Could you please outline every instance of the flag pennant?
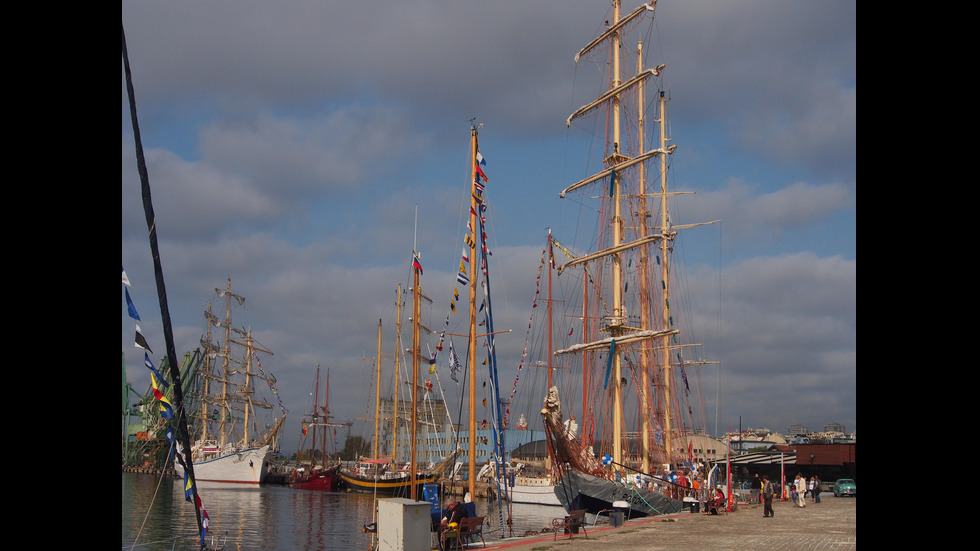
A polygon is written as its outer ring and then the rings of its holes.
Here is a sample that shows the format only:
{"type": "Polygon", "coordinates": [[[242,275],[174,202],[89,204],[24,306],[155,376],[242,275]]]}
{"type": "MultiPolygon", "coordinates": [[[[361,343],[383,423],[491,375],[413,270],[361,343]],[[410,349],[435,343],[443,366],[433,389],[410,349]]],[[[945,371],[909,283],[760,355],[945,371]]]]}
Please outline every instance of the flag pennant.
{"type": "Polygon", "coordinates": [[[451,378],[459,384],[456,373],[462,369],[460,364],[459,359],[456,354],[453,345],[452,340],[451,339],[449,347],[451,378]]]}
{"type": "Polygon", "coordinates": [[[166,398],[159,389],[158,382],[156,377],[154,373],[151,373],[151,382],[152,390],[154,397],[158,400],[162,400],[166,398]]]}
{"type": "Polygon", "coordinates": [[[169,419],[173,419],[173,408],[171,404],[159,389],[156,377],[151,371],[151,383],[154,396],[159,403],[160,413],[161,417],[169,419]]]}
{"type": "Polygon", "coordinates": [[[136,328],[135,341],[135,345],[146,350],[147,351],[152,353],[152,351],[148,345],[140,330],[139,326],[137,324],[136,328]]]}
{"type": "Polygon", "coordinates": [[[476,158],[479,165],[486,165],[486,160],[478,150],[476,153],[476,158]]]}
{"type": "Polygon", "coordinates": [[[141,321],[140,317],[130,296],[128,289],[125,289],[125,295],[127,303],[129,316],[137,321],[141,321]]]}
{"type": "Polygon", "coordinates": [[[202,509],[202,520],[201,543],[201,548],[203,549],[205,545],[205,537],[208,532],[209,523],[209,519],[208,515],[206,511],[202,509]]]}
{"type": "Polygon", "coordinates": [[[192,496],[194,493],[194,486],[193,481],[188,474],[186,478],[185,491],[185,497],[186,501],[193,503],[192,496]]]}
{"type": "Polygon", "coordinates": [[[475,167],[478,175],[483,178],[484,182],[489,182],[489,179],[485,174],[479,164],[475,167]]]}
{"type": "Polygon", "coordinates": [[[423,271],[418,255],[417,254],[413,256],[413,268],[419,271],[419,274],[422,275],[423,271]]]}
{"type": "Polygon", "coordinates": [[[131,287],[131,284],[125,271],[124,267],[122,267],[122,283],[126,285],[131,287]]]}
{"type": "Polygon", "coordinates": [[[159,400],[160,404],[160,414],[162,418],[169,419],[173,419],[174,417],[173,410],[172,406],[165,397],[159,400]]]}
{"type": "Polygon", "coordinates": [[[168,388],[169,384],[161,374],[156,369],[153,365],[147,353],[145,351],[144,356],[144,361],[145,365],[152,373],[152,375],[155,375],[158,380],[164,385],[164,388],[168,388]]]}

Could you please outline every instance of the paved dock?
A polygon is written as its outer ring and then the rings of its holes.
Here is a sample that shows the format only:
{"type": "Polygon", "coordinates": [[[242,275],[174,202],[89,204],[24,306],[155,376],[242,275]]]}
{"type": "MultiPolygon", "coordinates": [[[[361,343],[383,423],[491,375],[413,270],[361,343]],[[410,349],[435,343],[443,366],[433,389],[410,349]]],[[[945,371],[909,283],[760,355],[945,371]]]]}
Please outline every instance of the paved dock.
{"type": "MultiPolygon", "coordinates": [[[[661,550],[714,551],[755,549],[760,550],[809,550],[832,551],[856,549],[856,497],[835,497],[831,494],[821,495],[821,503],[817,504],[809,500],[806,508],[795,508],[791,501],[773,503],[774,517],[764,518],[762,504],[740,505],[737,511],[715,516],[702,513],[684,513],[662,517],[628,520],[621,528],[600,524],[588,529],[588,538],[581,532],[571,539],[566,535],[559,534],[556,542],[552,533],[513,539],[487,541],[486,550],[529,551],[598,551],[631,550],[657,551],[661,550]]],[[[466,546],[468,550],[483,549],[479,543],[466,546]]]]}

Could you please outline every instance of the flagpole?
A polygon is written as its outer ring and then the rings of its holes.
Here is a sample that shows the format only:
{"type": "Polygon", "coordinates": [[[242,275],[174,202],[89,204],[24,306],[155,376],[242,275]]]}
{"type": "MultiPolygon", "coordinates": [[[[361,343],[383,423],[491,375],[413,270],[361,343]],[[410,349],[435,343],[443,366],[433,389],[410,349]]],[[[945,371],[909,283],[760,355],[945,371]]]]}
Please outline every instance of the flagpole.
{"type": "Polygon", "coordinates": [[[417,473],[416,464],[417,442],[417,400],[419,331],[420,304],[419,299],[419,269],[416,265],[413,270],[413,304],[412,333],[413,339],[412,362],[413,369],[412,382],[412,397],[411,430],[412,435],[410,468],[411,472],[411,485],[410,496],[413,501],[417,501],[417,473]]]}
{"type": "MultiPolygon", "coordinates": [[[[143,204],[154,266],[154,270],[171,379],[174,386],[174,397],[177,404],[176,423],[182,437],[185,456],[185,475],[189,481],[194,481],[192,450],[190,445],[179,365],[176,360],[176,353],[164,279],[156,232],[157,226],[152,204],[148,175],[140,134],[136,109],[134,88],[124,28],[121,26],[121,38],[122,52],[125,68],[127,89],[135,141],[138,171],[140,175],[143,204]]],[[[200,504],[196,484],[193,484],[193,490],[196,519],[199,532],[203,529],[200,504]]],[[[201,547],[204,547],[202,531],[201,547]]]]}
{"type": "Polygon", "coordinates": [[[470,179],[471,199],[470,222],[470,271],[470,288],[469,335],[469,402],[468,451],[469,456],[468,469],[468,488],[471,499],[475,496],[476,458],[476,432],[475,409],[476,387],[476,311],[475,307],[476,297],[476,229],[477,203],[475,194],[477,141],[477,128],[474,124],[471,128],[470,153],[470,179]]]}

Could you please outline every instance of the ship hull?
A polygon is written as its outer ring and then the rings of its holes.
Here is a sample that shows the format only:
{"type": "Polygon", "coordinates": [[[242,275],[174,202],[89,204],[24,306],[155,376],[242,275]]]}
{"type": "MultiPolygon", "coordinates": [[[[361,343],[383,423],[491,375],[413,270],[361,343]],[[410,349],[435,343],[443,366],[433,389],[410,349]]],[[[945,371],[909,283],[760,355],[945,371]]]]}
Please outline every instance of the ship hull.
{"type": "MultiPolygon", "coordinates": [[[[263,482],[268,472],[268,464],[271,454],[270,447],[267,445],[256,448],[252,448],[228,453],[219,457],[200,461],[195,459],[193,467],[195,482],[205,482],[250,485],[258,486],[263,482]]],[[[179,462],[175,462],[174,466],[177,474],[183,477],[185,472],[179,462]]]]}
{"type": "Polygon", "coordinates": [[[607,479],[599,478],[571,469],[555,484],[555,495],[566,511],[585,509],[590,514],[622,510],[613,507],[613,502],[625,502],[630,506],[625,512],[627,518],[654,516],[680,512],[685,508],[682,501],[670,498],[660,493],[627,486],[607,479]]]}
{"type": "MultiPolygon", "coordinates": [[[[384,478],[376,479],[372,477],[364,477],[341,472],[339,476],[344,487],[349,491],[356,493],[365,493],[398,497],[408,497],[411,493],[411,480],[409,476],[394,478],[384,478]]],[[[437,481],[435,476],[416,477],[417,489],[416,496],[423,496],[423,484],[437,481]]]]}
{"type": "Polygon", "coordinates": [[[540,505],[561,506],[562,504],[558,499],[555,493],[555,487],[550,478],[540,478],[516,477],[514,486],[509,488],[511,502],[540,505]]]}
{"type": "Polygon", "coordinates": [[[289,481],[289,487],[296,489],[333,492],[338,490],[340,479],[336,469],[331,469],[326,471],[316,473],[308,476],[297,477],[289,481]]]}

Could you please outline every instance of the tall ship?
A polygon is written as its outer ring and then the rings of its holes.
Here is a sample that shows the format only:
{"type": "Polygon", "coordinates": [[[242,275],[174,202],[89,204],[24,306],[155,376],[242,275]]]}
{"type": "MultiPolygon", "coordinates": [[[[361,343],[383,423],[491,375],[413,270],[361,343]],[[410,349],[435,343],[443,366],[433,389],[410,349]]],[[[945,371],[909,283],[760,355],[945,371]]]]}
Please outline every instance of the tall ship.
{"type": "Polygon", "coordinates": [[[581,254],[566,246],[557,273],[580,283],[567,297],[578,296],[580,326],[575,332],[576,341],[553,352],[555,357],[569,362],[570,369],[549,388],[541,412],[555,465],[554,493],[566,511],[583,509],[593,514],[622,509],[628,517],[654,516],[683,511],[686,499],[696,499],[695,483],[705,478],[704,466],[697,462],[698,450],[691,449],[692,435],[704,433],[704,397],[700,385],[701,346],[681,340],[681,328],[690,307],[680,305],[682,282],[673,254],[678,230],[701,224],[679,225],[671,216],[667,201],[677,195],[668,188],[668,169],[675,146],[669,142],[666,108],[668,99],[661,83],[666,66],[645,67],[642,41],[629,38],[652,31],[656,0],[644,4],[623,16],[620,0],[614,0],[604,30],[575,56],[575,63],[587,59],[603,73],[604,84],[596,98],[569,115],[566,124],[579,123],[600,141],[593,149],[601,152],[601,166],[591,169],[588,176],[560,191],[559,197],[575,196],[585,210],[599,217],[588,221],[596,230],[581,254]],[[653,105],[655,124],[648,124],[644,110],[653,105]],[[577,412],[580,431],[572,430],[568,422],[577,412]],[[653,84],[658,90],[651,95],[646,89],[653,84]]]}
{"type": "Polygon", "coordinates": [[[300,461],[296,468],[290,473],[287,482],[289,487],[296,489],[333,492],[338,491],[340,484],[340,478],[338,473],[340,465],[339,461],[328,462],[327,444],[331,428],[336,432],[336,428],[345,424],[331,422],[328,408],[329,388],[329,369],[327,373],[324,394],[324,403],[322,408],[319,403],[320,369],[318,364],[316,371],[314,386],[313,407],[309,416],[302,421],[303,433],[305,442],[307,434],[311,433],[311,443],[309,447],[309,461],[300,461]],[[317,449],[318,440],[322,449],[317,449]],[[319,451],[319,461],[316,459],[319,451]]]}
{"type": "MultiPolygon", "coordinates": [[[[224,317],[220,318],[212,312],[213,305],[209,302],[205,315],[207,327],[202,343],[205,353],[205,366],[202,374],[203,384],[200,399],[201,409],[197,417],[197,438],[191,444],[195,478],[199,482],[207,482],[257,486],[265,481],[280,427],[285,419],[285,409],[277,420],[273,418],[274,404],[259,397],[257,388],[275,389],[276,378],[262,369],[258,353],[273,354],[261,347],[252,336],[251,328],[234,328],[232,320],[232,300],[241,306],[246,298],[232,292],[230,278],[225,289],[216,288],[215,292],[224,306],[224,317]]],[[[183,477],[183,467],[176,461],[174,467],[178,474],[183,477]]]]}
{"type": "MultiPolygon", "coordinates": [[[[400,465],[397,461],[399,422],[401,418],[397,388],[399,377],[398,372],[400,352],[400,329],[396,334],[395,371],[394,378],[396,386],[390,420],[392,424],[392,449],[390,455],[385,456],[380,446],[380,428],[384,418],[381,410],[382,340],[382,323],[379,319],[377,340],[376,383],[373,449],[372,457],[362,457],[353,466],[342,468],[338,473],[342,488],[352,492],[414,499],[423,495],[423,485],[437,481],[441,472],[446,468],[445,464],[439,466],[437,471],[428,470],[416,464],[414,451],[416,442],[417,418],[418,353],[414,354],[413,366],[414,370],[412,386],[412,411],[407,412],[408,423],[411,428],[411,458],[400,465]]],[[[421,297],[419,286],[420,266],[417,256],[413,256],[413,345],[412,350],[417,352],[419,339],[419,304],[421,297]]],[[[398,311],[397,318],[400,326],[401,314],[401,287],[399,286],[397,304],[398,311]]]]}

